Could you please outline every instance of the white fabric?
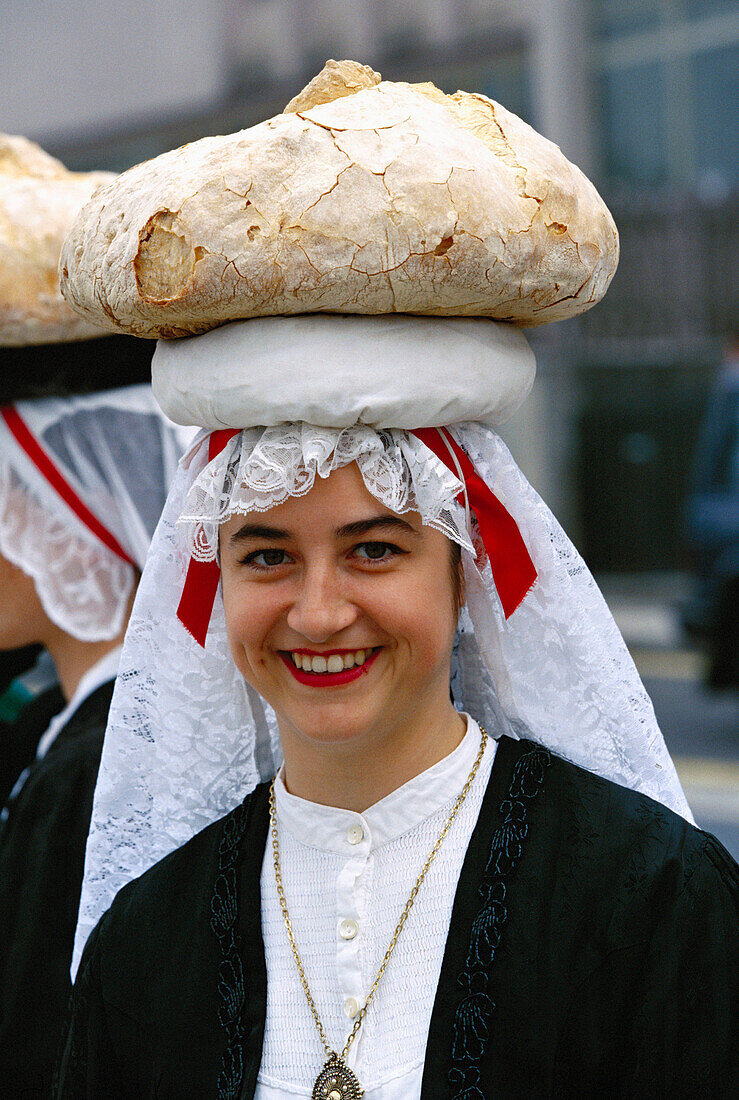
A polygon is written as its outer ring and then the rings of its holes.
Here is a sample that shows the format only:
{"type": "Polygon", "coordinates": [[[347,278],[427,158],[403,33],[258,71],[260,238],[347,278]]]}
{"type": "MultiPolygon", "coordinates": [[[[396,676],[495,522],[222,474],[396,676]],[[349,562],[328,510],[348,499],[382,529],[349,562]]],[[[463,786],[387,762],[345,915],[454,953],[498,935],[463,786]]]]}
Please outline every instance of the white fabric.
{"type": "MultiPolygon", "coordinates": [[[[183,448],[181,429],[176,429],[161,415],[148,386],[132,386],[86,396],[19,402],[15,407],[24,423],[85,506],[113,536],[139,570],[143,568],[149,543],[183,448]]],[[[134,568],[100,540],[61,497],[21,447],[4,421],[0,419],[0,553],[32,577],[42,606],[53,622],[81,641],[113,639],[121,630],[135,579],[134,568]]]]}
{"type": "Polygon", "coordinates": [[[204,469],[189,491],[179,523],[186,527],[188,552],[198,560],[213,560],[217,558],[219,525],[235,515],[266,511],[292,497],[305,495],[312,487],[316,477],[327,478],[332,471],[356,461],[368,491],[389,509],[399,514],[413,510],[419,513],[424,524],[436,528],[463,547],[475,553],[466,528],[465,513],[455,498],[465,487],[434,454],[416,438],[396,429],[378,431],[361,424],[342,429],[326,429],[303,423],[264,429],[244,429],[204,469]]]}
{"type": "Polygon", "coordinates": [[[452,424],[474,419],[495,427],[511,417],[529,393],[535,376],[535,359],[523,333],[513,326],[482,318],[428,318],[396,314],[373,316],[313,314],[290,317],[268,317],[230,323],[197,337],[158,342],[152,364],[152,388],[165,413],[175,422],[209,428],[265,426],[300,420],[336,429],[363,422],[374,427],[420,428],[452,424]]]}
{"type": "MultiPolygon", "coordinates": [[[[459,746],[448,756],[361,814],[307,802],[288,793],[279,778],[275,786],[281,863],[288,908],[309,984],[331,1045],[341,1051],[353,1024],[343,1008],[350,997],[362,1006],[391,939],[402,908],[470,772],[479,750],[481,736],[478,724],[468,717],[467,731],[459,746]],[[359,931],[349,940],[341,935],[344,920],[353,920],[359,931]],[[359,827],[362,839],[353,844],[349,831],[359,827]]],[[[371,1006],[346,1058],[370,1100],[412,1100],[419,1097],[429,1026],[444,953],[458,879],[490,775],[497,745],[491,738],[473,784],[426,877],[371,1006]]],[[[312,1084],[325,1059],[292,956],[276,892],[271,844],[268,840],[261,874],[262,924],[267,964],[267,1008],[263,1052],[255,1100],[311,1095],[312,1084]]]]}
{"type": "MultiPolygon", "coordinates": [[[[217,595],[204,652],[175,618],[189,559],[187,543],[176,528],[190,490],[208,463],[208,437],[199,437],[183,460],[160,521],[134,605],[109,719],[92,815],[73,968],[77,966],[87,936],[120,887],[238,803],[260,780],[273,776],[280,760],[278,729],[271,708],[242,680],[229,655],[222,599],[217,595]]],[[[489,429],[473,424],[456,426],[451,432],[518,524],[540,578],[510,619],[504,618],[487,563],[480,574],[469,553],[463,550],[468,599],[455,646],[452,681],[455,699],[488,728],[529,736],[583,767],[649,795],[693,820],[645,691],[615,623],[586,566],[551,513],[521,474],[501,440],[489,429]]]]}
{"type": "Polygon", "coordinates": [[[89,668],[81,679],[71,699],[62,710],[52,718],[48,728],[39,741],[36,754],[37,759],[43,759],[51,747],[60,732],[86,699],[105,683],[116,678],[123,646],[116,646],[89,668]]]}

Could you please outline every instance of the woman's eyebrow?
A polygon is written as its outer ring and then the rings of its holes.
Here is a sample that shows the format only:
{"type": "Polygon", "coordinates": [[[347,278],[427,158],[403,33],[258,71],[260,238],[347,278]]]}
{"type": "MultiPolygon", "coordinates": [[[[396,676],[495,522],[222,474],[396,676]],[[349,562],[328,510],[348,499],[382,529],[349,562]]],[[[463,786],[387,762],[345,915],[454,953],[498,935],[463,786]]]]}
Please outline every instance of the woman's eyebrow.
{"type": "Polygon", "coordinates": [[[250,539],[279,540],[288,540],[291,536],[289,531],[264,525],[244,524],[236,532],[231,535],[229,540],[231,544],[250,539]]]}
{"type": "MultiPolygon", "coordinates": [[[[390,530],[394,529],[419,537],[419,532],[409,523],[398,516],[392,515],[382,515],[355,521],[342,526],[336,530],[335,534],[339,537],[357,537],[379,529],[390,530]]],[[[294,537],[289,530],[269,526],[262,524],[252,524],[246,523],[230,536],[230,544],[255,539],[274,541],[284,541],[294,537]]]]}
{"type": "Polygon", "coordinates": [[[360,536],[379,529],[394,529],[419,537],[419,533],[410,523],[395,515],[382,515],[357,521],[344,525],[336,530],[336,535],[340,537],[353,537],[360,536]]]}

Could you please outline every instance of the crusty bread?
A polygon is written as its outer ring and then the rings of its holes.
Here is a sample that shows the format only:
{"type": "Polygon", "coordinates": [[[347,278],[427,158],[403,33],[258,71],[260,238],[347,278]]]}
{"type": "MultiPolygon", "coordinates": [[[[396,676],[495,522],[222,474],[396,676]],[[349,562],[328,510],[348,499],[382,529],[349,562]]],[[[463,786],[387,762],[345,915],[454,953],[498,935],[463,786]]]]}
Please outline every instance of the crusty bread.
{"type": "Polygon", "coordinates": [[[122,330],[143,336],[173,337],[202,332],[228,321],[268,315],[316,312],[485,316],[529,326],[573,316],[595,304],[604,294],[618,262],[618,235],[610,214],[591,183],[557,148],[517,117],[484,96],[460,92],[448,97],[431,85],[379,82],[378,73],[352,62],[332,63],[279,115],[239,134],[202,139],[133,168],[95,196],[79,214],[63,249],[60,271],[64,297],[92,323],[112,322],[122,330]]]}
{"type": "Polygon", "coordinates": [[[315,106],[354,94],[361,89],[375,86],[381,82],[381,76],[368,66],[352,61],[337,61],[330,59],[318,75],[311,80],[307,86],[287,104],[283,113],[297,113],[306,111],[315,106]]]}
{"type": "Polygon", "coordinates": [[[61,245],[79,208],[88,200],[97,187],[115,178],[112,174],[100,172],[80,174],[70,172],[57,160],[23,137],[0,134],[0,346],[16,346],[73,341],[110,333],[110,324],[79,318],[62,299],[58,283],[58,264],[61,245]]]}

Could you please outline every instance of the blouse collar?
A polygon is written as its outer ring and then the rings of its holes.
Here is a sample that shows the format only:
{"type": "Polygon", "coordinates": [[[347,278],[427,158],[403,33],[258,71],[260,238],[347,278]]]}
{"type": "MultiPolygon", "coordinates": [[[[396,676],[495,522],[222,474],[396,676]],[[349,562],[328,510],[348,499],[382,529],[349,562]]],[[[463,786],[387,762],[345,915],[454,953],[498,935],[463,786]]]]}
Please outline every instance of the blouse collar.
{"type": "MultiPolygon", "coordinates": [[[[448,755],[431,767],[410,780],[362,813],[314,803],[287,792],[280,771],[275,782],[276,807],[279,824],[303,845],[346,856],[353,852],[365,854],[399,837],[417,826],[455,798],[461,792],[479,750],[481,734],[477,722],[467,714],[463,714],[468,726],[461,743],[448,755]]],[[[496,742],[489,740],[487,754],[494,753],[496,742]]]]}
{"type": "Polygon", "coordinates": [[[67,704],[52,720],[47,730],[39,741],[37,752],[37,759],[41,759],[46,755],[57,736],[86,699],[103,684],[114,679],[117,675],[123,646],[119,645],[110,650],[92,666],[81,678],[73,696],[67,704]]]}

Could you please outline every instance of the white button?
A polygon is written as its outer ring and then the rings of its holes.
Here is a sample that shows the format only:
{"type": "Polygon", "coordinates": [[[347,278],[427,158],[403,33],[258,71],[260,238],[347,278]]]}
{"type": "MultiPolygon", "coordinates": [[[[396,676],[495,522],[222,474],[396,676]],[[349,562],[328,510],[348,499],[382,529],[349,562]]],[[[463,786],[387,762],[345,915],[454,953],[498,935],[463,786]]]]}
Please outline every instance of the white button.
{"type": "Polygon", "coordinates": [[[356,999],[351,996],[344,1001],[344,1010],[347,1016],[351,1019],[355,1018],[359,1010],[359,1005],[356,999]]]}
{"type": "Polygon", "coordinates": [[[339,928],[339,931],[342,938],[346,940],[351,940],[358,934],[358,924],[352,919],[348,918],[341,921],[339,928]]]}
{"type": "Polygon", "coordinates": [[[347,831],[347,839],[350,844],[355,845],[361,842],[364,836],[364,832],[361,825],[357,824],[352,824],[347,831]]]}

